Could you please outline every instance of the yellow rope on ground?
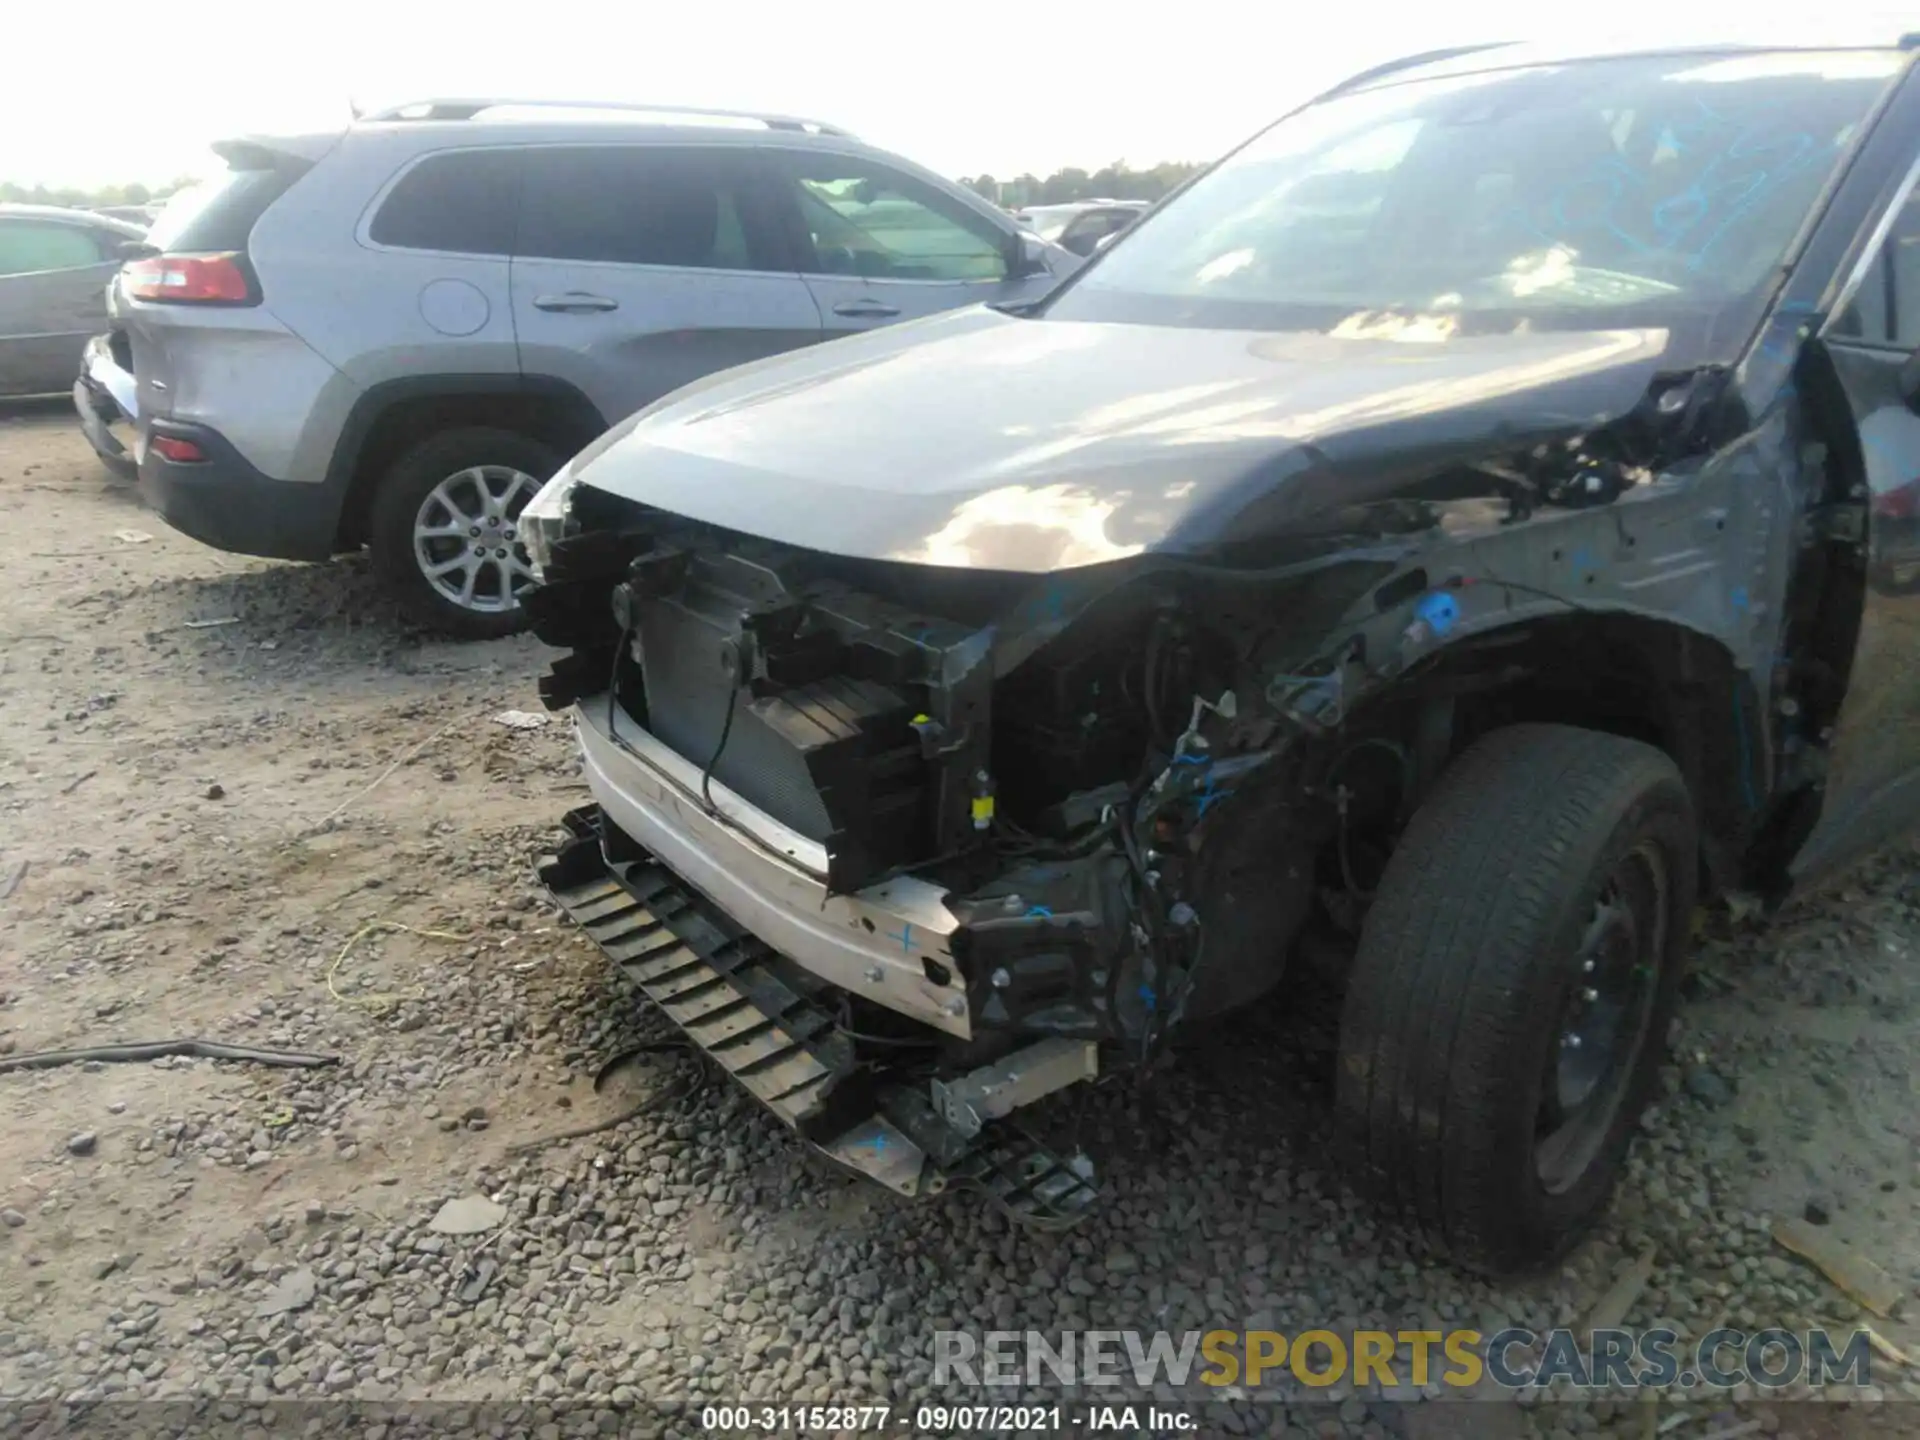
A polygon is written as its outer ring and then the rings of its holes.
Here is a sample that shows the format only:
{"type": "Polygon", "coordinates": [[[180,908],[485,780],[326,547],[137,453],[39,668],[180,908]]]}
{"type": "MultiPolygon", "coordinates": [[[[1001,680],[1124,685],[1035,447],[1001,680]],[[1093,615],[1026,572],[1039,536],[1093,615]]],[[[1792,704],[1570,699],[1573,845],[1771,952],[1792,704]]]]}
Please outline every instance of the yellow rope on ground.
{"type": "Polygon", "coordinates": [[[464,942],[470,940],[470,936],[443,931],[417,928],[392,920],[377,920],[368,923],[355,932],[343,946],[326,972],[327,989],[337,1001],[380,1012],[408,999],[424,999],[426,992],[424,986],[416,985],[404,992],[384,992],[371,995],[350,995],[342,992],[336,982],[337,971],[348,955],[363,938],[377,931],[398,932],[449,942],[464,942]]]}

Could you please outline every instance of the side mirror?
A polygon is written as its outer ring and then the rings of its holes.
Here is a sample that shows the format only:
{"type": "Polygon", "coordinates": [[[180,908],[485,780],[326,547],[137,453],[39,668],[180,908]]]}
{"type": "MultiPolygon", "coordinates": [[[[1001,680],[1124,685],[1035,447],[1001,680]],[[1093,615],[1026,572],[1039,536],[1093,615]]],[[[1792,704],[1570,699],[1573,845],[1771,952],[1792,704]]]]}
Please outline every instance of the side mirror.
{"type": "Polygon", "coordinates": [[[115,256],[122,260],[132,260],[158,253],[158,248],[144,239],[121,239],[114,248],[115,256]]]}
{"type": "Polygon", "coordinates": [[[1003,246],[1008,280],[1024,279],[1035,275],[1049,273],[1050,268],[1046,263],[1044,246],[1036,237],[1020,229],[1007,233],[1003,246]]]}

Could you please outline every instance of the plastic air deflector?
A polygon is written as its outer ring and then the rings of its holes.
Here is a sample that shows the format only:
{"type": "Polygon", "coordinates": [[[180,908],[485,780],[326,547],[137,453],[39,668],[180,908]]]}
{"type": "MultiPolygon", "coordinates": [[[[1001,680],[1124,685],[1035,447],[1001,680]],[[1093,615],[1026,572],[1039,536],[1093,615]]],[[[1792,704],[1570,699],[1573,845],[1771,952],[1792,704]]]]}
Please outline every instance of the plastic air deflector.
{"type": "Polygon", "coordinates": [[[970,1137],[951,1127],[933,1106],[924,1083],[890,1079],[874,1071],[834,1022],[838,992],[791,962],[726,916],[588,806],[565,816],[569,840],[540,863],[539,876],[555,900],[630,981],[704,1053],[818,1152],[907,1196],[936,1195],[956,1185],[977,1189],[1017,1220],[1048,1225],[1069,1224],[1089,1209],[1098,1193],[1085,1162],[1063,1161],[1012,1121],[994,1121],[970,1137]]]}

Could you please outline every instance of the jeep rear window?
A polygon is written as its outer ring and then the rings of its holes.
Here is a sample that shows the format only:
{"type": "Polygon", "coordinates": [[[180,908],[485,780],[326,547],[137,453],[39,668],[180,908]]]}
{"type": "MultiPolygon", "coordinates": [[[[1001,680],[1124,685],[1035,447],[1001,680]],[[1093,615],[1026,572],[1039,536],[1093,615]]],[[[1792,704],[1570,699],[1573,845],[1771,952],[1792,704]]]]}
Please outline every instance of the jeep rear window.
{"type": "Polygon", "coordinates": [[[145,237],[147,243],[166,253],[243,252],[255,222],[311,166],[307,161],[250,147],[236,147],[231,153],[225,172],[182,190],[169,200],[145,237]]]}
{"type": "Polygon", "coordinates": [[[512,252],[519,168],[517,154],[502,150],[463,150],[430,155],[405,173],[382,204],[369,227],[369,238],[375,243],[392,247],[478,255],[506,256],[512,252]]]}
{"type": "Polygon", "coordinates": [[[1778,267],[1909,58],[1897,52],[1863,50],[1665,55],[1546,64],[1378,85],[1308,107],[1273,126],[1141,223],[1072,282],[1046,311],[1053,318],[1409,337],[1408,326],[1428,337],[1514,328],[1664,327],[1727,338],[1749,333],[1778,267]]]}

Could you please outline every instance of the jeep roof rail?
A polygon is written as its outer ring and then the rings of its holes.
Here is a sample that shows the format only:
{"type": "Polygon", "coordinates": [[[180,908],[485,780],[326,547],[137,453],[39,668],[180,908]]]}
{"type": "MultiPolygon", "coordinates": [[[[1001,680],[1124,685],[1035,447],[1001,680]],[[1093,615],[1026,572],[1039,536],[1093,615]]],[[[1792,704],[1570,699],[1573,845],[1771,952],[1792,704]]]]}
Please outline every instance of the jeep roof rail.
{"type": "Polygon", "coordinates": [[[488,110],[507,108],[530,108],[582,111],[614,111],[656,115],[756,121],[771,130],[794,131],[849,138],[848,130],[821,121],[784,114],[621,101],[613,102],[492,97],[452,97],[427,99],[384,107],[357,117],[365,121],[424,120],[470,120],[488,110]]]}
{"type": "Polygon", "coordinates": [[[1510,41],[1492,41],[1440,48],[1409,55],[1377,65],[1347,78],[1316,97],[1314,103],[1329,99],[1398,72],[1475,53],[1504,47],[1514,43],[1510,41]]]}

